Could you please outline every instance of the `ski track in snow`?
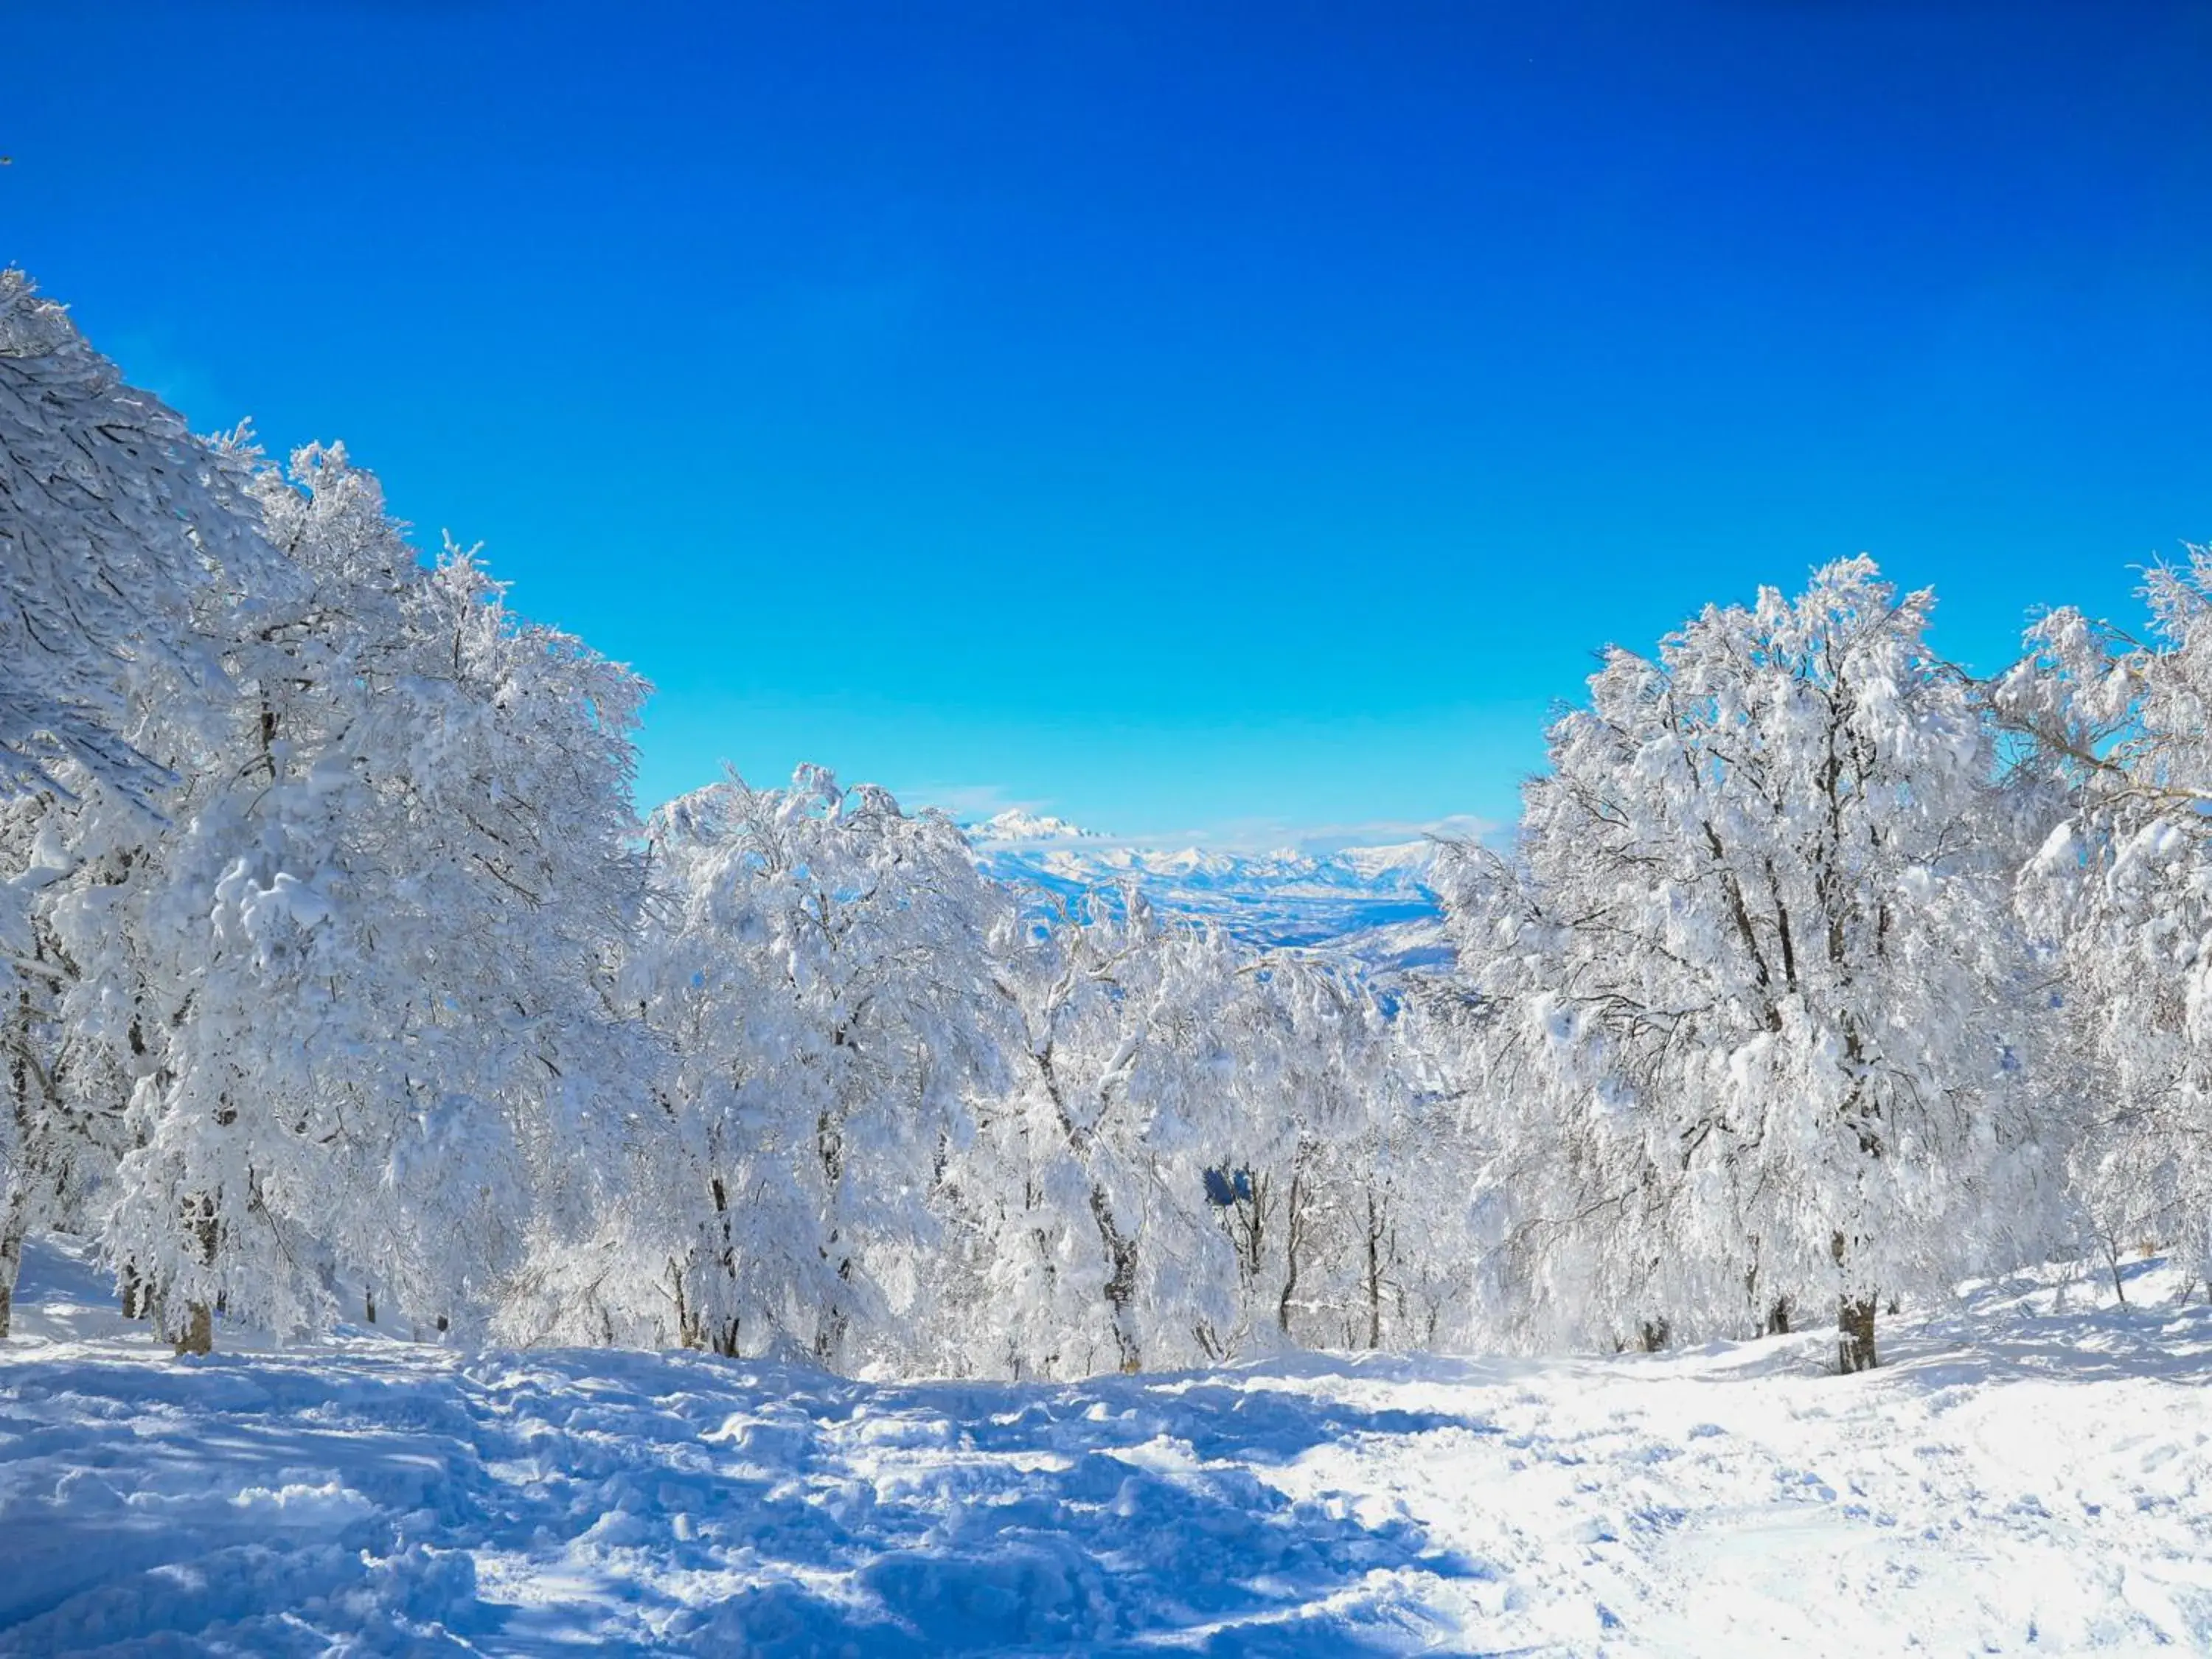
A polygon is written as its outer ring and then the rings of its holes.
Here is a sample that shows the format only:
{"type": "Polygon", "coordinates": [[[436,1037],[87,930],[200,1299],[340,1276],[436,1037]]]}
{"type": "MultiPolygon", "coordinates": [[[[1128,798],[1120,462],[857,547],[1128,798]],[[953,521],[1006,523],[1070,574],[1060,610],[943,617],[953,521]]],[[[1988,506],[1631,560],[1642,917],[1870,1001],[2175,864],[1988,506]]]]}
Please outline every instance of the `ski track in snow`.
{"type": "Polygon", "coordinates": [[[778,1655],[1002,1652],[1661,1654],[2212,1652],[2212,1309],[2174,1306],[2163,1268],[2138,1264],[2127,1309],[2089,1282],[2012,1280],[1937,1321],[1891,1321],[1892,1363],[1871,1376],[1824,1376],[1821,1334],[1612,1360],[1516,1361],[1293,1355],[1216,1372],[1048,1384],[855,1382],[799,1366],[596,1350],[465,1356],[368,1334],[318,1347],[170,1360],[112,1313],[104,1282],[57,1248],[33,1247],[17,1338],[0,1346],[0,1650],[9,1654],[653,1651],[778,1655]]]}

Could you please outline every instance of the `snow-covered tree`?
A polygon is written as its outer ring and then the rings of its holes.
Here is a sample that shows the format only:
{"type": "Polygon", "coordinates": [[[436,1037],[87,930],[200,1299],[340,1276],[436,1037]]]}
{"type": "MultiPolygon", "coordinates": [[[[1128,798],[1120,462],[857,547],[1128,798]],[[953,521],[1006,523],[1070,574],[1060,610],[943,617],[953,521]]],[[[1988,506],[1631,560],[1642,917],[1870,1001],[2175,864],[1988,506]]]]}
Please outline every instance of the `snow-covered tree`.
{"type": "Polygon", "coordinates": [[[793,1351],[839,1367],[1062,1374],[1213,1360],[1287,1341],[1421,1346],[1492,1333],[1649,1342],[1838,1315],[1845,1368],[1873,1364],[1876,1306],[2034,1255],[2071,1199],[2112,1253],[2142,1237],[2212,1257],[2212,555],[2152,575],[2149,643],[2055,612],[2002,683],[1977,686],[1928,649],[1929,595],[1898,595],[1863,559],[1824,568],[1800,599],[1708,609],[1646,657],[1609,652],[1584,708],[1559,720],[1512,852],[1460,856],[1449,903],[1462,969],[1383,1003],[1357,973],[1156,914],[1134,889],[1058,902],[992,882],[950,821],[804,767],[786,790],[717,785],[635,823],[627,799],[642,682],[570,636],[522,621],[468,553],[424,564],[342,449],[304,449],[283,473],[130,390],[17,272],[0,275],[0,1334],[27,1230],[62,1221],[97,1234],[133,1305],[204,1349],[216,1311],[278,1328],[326,1324],[346,1282],[378,1304],[517,1336],[793,1351]]]}
{"type": "Polygon", "coordinates": [[[1765,589],[1754,607],[1711,607],[1666,640],[1655,659],[1613,649],[1590,683],[1590,702],[1551,729],[1551,772],[1530,783],[1516,854],[1466,860],[1452,912],[1486,999],[1495,1109],[1516,1120],[1495,1183],[1512,1196],[1513,1319],[1536,1328],[1628,1338],[1735,1332],[1820,1310],[1839,1310],[1844,1369],[1872,1364],[1876,1304],[2030,1255],[2051,1212],[2045,1156],[2016,1065],[2024,962],[2008,902],[2025,831],[1998,789],[1991,738],[1966,684],[1927,648],[1929,594],[1898,595],[1863,558],[1824,568],[1796,601],[1765,589]]]}
{"type": "Polygon", "coordinates": [[[655,895],[653,922],[624,980],[668,1053],[655,1133],[596,1249],[545,1275],[519,1325],[757,1352],[780,1343],[832,1364],[897,1363],[945,1342],[933,1321],[940,1217],[933,1201],[947,1156],[968,1135],[969,1103],[994,1080],[1000,1049],[985,945],[1008,896],[980,877],[958,830],[939,813],[908,815],[881,788],[842,789],[826,769],[802,766],[787,790],[756,790],[732,778],[659,808],[648,827],[655,895]]]}
{"type": "Polygon", "coordinates": [[[1310,1290],[1300,1287],[1318,1326],[1296,1334],[1321,1346],[1407,1349],[1468,1346],[1480,1335],[1472,1324],[1486,1148],[1462,1070],[1468,1060],[1468,1006],[1449,983],[1407,988],[1363,1066],[1357,1133],[1334,1145],[1323,1144],[1309,1183],[1316,1198],[1312,1255],[1320,1270],[1310,1290]]]}
{"type": "Polygon", "coordinates": [[[219,658],[247,593],[281,592],[287,573],[265,545],[246,485],[248,453],[236,446],[198,441],[159,400],[129,387],[19,271],[0,272],[0,951],[8,1010],[0,1030],[9,1105],[0,1124],[0,1334],[4,1334],[22,1239],[31,1228],[70,1218],[125,1145],[121,1110],[148,1052],[149,1035],[118,989],[134,945],[114,925],[148,881],[173,786],[215,744],[235,697],[219,658]]]}
{"type": "Polygon", "coordinates": [[[1055,1375],[1216,1360],[1249,1344],[1291,1335],[1297,1310],[1327,1283],[1331,1157],[1355,1140],[1389,1097],[1386,1029],[1374,1002],[1357,986],[1313,963],[1242,951],[1216,929],[1161,918],[1132,890],[1036,918],[1000,950],[998,988],[1019,1022],[1008,1091],[981,1111],[975,1140],[954,1163],[950,1180],[982,1237],[982,1275],[993,1317],[974,1321],[975,1368],[1055,1375]]]}
{"type": "Polygon", "coordinates": [[[994,1238],[990,1277],[1006,1303],[1003,1328],[991,1330],[1017,1368],[1073,1375],[1192,1355],[1198,1329],[1226,1327],[1235,1316],[1233,1249],[1206,1212],[1205,1176],[1229,1149],[1205,1133],[1231,1081],[1232,1061],[1217,1016],[1233,969],[1224,941],[1202,930],[1164,925],[1133,891],[1114,907],[1100,902],[1052,919],[1003,960],[998,989],[1017,1018],[1016,1073],[1008,1096],[994,1108],[962,1182],[994,1238]]]}
{"type": "Polygon", "coordinates": [[[2078,1117],[2072,1182],[2094,1241],[2114,1263],[2121,1249],[2156,1243],[2205,1267],[2212,1264],[2212,550],[2196,548],[2184,565],[2154,568],[2144,588],[2154,626],[2144,640],[2068,609],[2050,613],[2030,632],[2028,653],[1996,690],[1996,707],[2031,747],[2021,759],[2067,787],[2071,806],[2021,878],[2021,913],[2044,946],[2048,983],[2036,1028],[2037,1084],[2052,1111],[2078,1117]]]}
{"type": "Polygon", "coordinates": [[[193,615],[195,592],[227,579],[233,586],[266,574],[269,566],[245,492],[245,465],[236,452],[198,441],[160,400],[123,384],[112,365],[88,346],[60,306],[40,298],[21,270],[0,270],[0,789],[78,795],[90,781],[143,804],[170,776],[142,747],[143,725],[158,714],[173,719],[179,683],[211,688],[221,679],[193,615]]]}
{"type": "Polygon", "coordinates": [[[306,579],[292,593],[249,608],[226,667],[244,692],[222,747],[200,763],[168,810],[176,823],[134,913],[110,919],[113,935],[138,941],[127,994],[155,1052],[140,1069],[105,1239],[119,1267],[144,1284],[181,1345],[205,1347],[212,1309],[280,1328],[325,1322],[334,1273],[356,1274],[414,1309],[464,1318],[489,1298],[492,1277],[519,1264],[535,1230],[582,1213],[590,1172],[606,1164],[635,1096],[643,1028],[612,1008],[605,980],[634,921],[641,876],[626,795],[640,682],[568,636],[518,622],[471,557],[453,553],[426,571],[385,514],[374,480],[331,449],[295,456],[289,481],[264,473],[256,490],[270,538],[306,579]]]}

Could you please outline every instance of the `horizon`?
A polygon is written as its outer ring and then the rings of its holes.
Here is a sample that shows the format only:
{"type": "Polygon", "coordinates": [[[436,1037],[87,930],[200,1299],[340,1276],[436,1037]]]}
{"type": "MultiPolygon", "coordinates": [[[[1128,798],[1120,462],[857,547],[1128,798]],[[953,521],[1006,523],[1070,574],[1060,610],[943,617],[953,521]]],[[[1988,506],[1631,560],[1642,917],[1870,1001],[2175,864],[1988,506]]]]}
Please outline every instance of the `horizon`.
{"type": "Polygon", "coordinates": [[[1711,0],[1656,18],[1621,4],[1240,16],[1231,9],[1037,15],[984,4],[939,22],[873,9],[830,20],[656,5],[610,29],[595,7],[354,3],[301,16],[246,0],[191,12],[138,3],[19,19],[21,94],[0,137],[0,261],[21,264],[124,371],[208,431],[251,416],[270,449],[343,439],[427,548],[477,540],[518,605],[652,678],[637,799],[641,809],[737,769],[769,786],[808,760],[970,819],[1018,805],[1137,842],[1261,849],[1512,821],[1552,706],[1577,701],[1599,647],[1647,651],[1683,618],[1864,550],[1902,587],[1937,590],[1937,647],[1983,672],[2002,665],[2036,605],[2135,616],[2133,570],[2212,532],[2212,435],[2198,390],[2212,365],[2212,133],[2197,111],[2212,9],[2150,4],[2118,28],[2070,7],[1844,8],[1711,0]]]}

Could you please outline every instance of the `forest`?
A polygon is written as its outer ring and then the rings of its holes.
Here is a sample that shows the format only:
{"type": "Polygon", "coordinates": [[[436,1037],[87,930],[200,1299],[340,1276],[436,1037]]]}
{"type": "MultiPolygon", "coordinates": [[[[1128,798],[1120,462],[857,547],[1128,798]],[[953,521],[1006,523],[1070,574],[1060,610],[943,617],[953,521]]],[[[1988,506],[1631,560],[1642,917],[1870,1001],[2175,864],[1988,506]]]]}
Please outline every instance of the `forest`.
{"type": "Polygon", "coordinates": [[[2033,619],[2010,667],[1978,677],[1930,648],[1934,595],[1896,587],[1863,557],[1698,613],[1648,650],[1608,647],[1580,705],[1559,712],[1510,837],[1448,848],[1438,877],[1456,964],[1378,983],[1326,952],[1257,950],[1122,890],[1071,900],[991,880],[951,818],[810,766],[770,787],[731,778],[639,814],[631,798],[644,680],[577,638],[521,617],[470,548],[421,555],[370,473],[333,443],[270,459],[245,431],[204,440],[94,350],[61,307],[12,270],[0,284],[0,1335],[27,1237],[87,1240],[125,1309],[184,1352],[207,1352],[226,1324],[297,1335],[362,1322],[436,1342],[676,1348],[808,1362],[853,1376],[1061,1378],[1205,1365],[1285,1347],[1612,1352],[1833,1327],[1840,1370],[1875,1365],[1881,1321],[1975,1278],[2087,1255],[2109,1271],[2151,1246],[2202,1278],[2212,1243],[2212,896],[2206,804],[2212,801],[2212,554],[2149,570],[2140,626],[2053,609],[2033,619]]]}

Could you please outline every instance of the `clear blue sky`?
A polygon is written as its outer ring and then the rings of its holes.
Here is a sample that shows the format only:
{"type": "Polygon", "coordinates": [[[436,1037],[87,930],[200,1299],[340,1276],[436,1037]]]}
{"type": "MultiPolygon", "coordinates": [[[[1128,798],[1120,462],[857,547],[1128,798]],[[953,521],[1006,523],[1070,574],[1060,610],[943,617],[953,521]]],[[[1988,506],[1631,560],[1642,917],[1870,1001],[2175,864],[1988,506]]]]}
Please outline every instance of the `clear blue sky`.
{"type": "Polygon", "coordinates": [[[724,757],[764,779],[811,757],[916,797],[1030,802],[1125,832],[1510,815],[1553,700],[1576,696],[1601,642],[1644,647],[1695,606],[1863,550],[1944,595],[1941,642],[1986,668],[2039,602],[2129,611],[2134,566],[2212,533],[2212,7],[1838,0],[1416,5],[195,3],[15,7],[0,117],[0,258],[24,264],[127,369],[210,428],[250,415],[271,446],[343,436],[422,530],[480,540],[526,611],[574,629],[654,679],[642,788],[653,798],[713,777],[724,757]]]}

